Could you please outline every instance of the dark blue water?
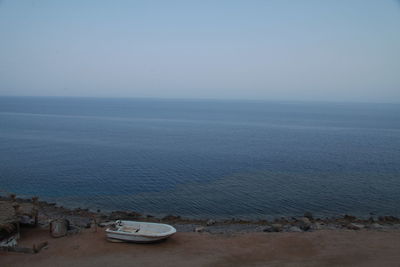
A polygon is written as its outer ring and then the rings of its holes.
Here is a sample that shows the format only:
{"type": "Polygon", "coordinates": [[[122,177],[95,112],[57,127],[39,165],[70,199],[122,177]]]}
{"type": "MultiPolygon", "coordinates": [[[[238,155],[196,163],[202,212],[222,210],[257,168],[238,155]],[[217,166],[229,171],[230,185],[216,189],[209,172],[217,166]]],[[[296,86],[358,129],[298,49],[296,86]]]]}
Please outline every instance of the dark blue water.
{"type": "Polygon", "coordinates": [[[175,214],[192,217],[208,217],[227,218],[231,217],[258,218],[281,215],[297,215],[309,211],[319,215],[333,215],[347,213],[366,216],[370,213],[400,215],[400,105],[385,104],[281,103],[275,102],[211,101],[138,99],[0,97],[0,190],[27,196],[38,195],[43,199],[60,202],[64,205],[94,208],[132,210],[156,215],[175,214]]]}

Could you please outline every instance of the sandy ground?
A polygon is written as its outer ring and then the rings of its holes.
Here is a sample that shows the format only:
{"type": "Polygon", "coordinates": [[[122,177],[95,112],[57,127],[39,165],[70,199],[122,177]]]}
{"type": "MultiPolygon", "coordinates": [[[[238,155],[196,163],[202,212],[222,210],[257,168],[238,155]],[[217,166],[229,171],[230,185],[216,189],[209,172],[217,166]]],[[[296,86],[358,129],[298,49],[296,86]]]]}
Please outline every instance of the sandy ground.
{"type": "Polygon", "coordinates": [[[340,230],[326,230],[304,233],[253,233],[229,235],[220,235],[204,233],[178,233],[166,241],[154,244],[110,243],[105,240],[104,229],[99,228],[97,233],[90,230],[77,234],[57,239],[51,238],[46,230],[35,229],[23,230],[20,246],[27,246],[44,241],[49,241],[48,247],[37,254],[27,254],[11,252],[0,252],[0,267],[37,266],[44,267],[63,266],[174,266],[400,266],[400,231],[396,230],[384,232],[365,230],[360,231],[340,230]]]}

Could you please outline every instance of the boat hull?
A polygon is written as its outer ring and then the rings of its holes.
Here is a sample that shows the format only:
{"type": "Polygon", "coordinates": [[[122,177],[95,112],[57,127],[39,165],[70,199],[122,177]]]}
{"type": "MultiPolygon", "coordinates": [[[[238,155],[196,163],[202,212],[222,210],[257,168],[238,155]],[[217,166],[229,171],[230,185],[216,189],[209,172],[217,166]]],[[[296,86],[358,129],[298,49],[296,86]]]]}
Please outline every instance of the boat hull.
{"type": "Polygon", "coordinates": [[[127,235],[116,233],[106,233],[107,237],[108,240],[112,242],[125,242],[144,243],[151,243],[156,242],[167,239],[170,235],[168,236],[158,237],[138,236],[131,235],[127,235]]]}
{"type": "Polygon", "coordinates": [[[108,240],[114,242],[127,242],[144,243],[148,243],[157,242],[166,239],[172,235],[176,233],[176,229],[170,225],[165,224],[153,223],[130,221],[124,221],[118,220],[113,227],[106,229],[106,235],[108,240]]]}

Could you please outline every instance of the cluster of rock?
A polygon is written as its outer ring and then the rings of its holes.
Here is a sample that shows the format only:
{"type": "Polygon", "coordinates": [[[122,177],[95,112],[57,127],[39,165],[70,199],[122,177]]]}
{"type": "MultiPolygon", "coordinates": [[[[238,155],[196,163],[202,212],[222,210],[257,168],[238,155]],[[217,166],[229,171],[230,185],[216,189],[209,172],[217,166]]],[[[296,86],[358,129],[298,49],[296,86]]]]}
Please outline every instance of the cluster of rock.
{"type": "Polygon", "coordinates": [[[363,219],[348,215],[331,218],[314,218],[312,214],[308,212],[302,217],[283,217],[270,221],[263,220],[255,221],[232,220],[218,221],[212,219],[204,220],[187,219],[179,216],[170,215],[160,218],[131,211],[115,211],[107,214],[99,212],[95,213],[89,211],[85,209],[79,209],[69,210],[62,207],[62,212],[68,214],[67,218],[77,226],[89,228],[95,219],[97,224],[102,227],[108,222],[112,222],[119,219],[126,220],[142,220],[150,222],[158,222],[171,224],[177,227],[178,231],[188,231],[218,233],[251,232],[306,232],[320,230],[335,230],[339,229],[358,230],[364,229],[377,230],[381,230],[400,229],[400,219],[396,217],[392,216],[371,217],[367,219],[363,219]]]}
{"type": "MultiPolygon", "coordinates": [[[[152,222],[158,222],[172,224],[180,231],[186,232],[191,231],[199,232],[220,233],[253,232],[306,232],[320,230],[334,230],[338,229],[359,230],[363,229],[382,230],[400,229],[400,219],[393,216],[388,216],[372,217],[364,219],[349,215],[331,218],[315,218],[311,213],[307,212],[301,217],[283,217],[277,218],[271,221],[264,220],[252,221],[236,220],[234,219],[222,221],[217,221],[212,219],[204,220],[189,219],[178,216],[168,215],[162,218],[142,214],[132,211],[116,211],[109,213],[105,213],[98,210],[96,212],[81,208],[71,209],[58,206],[54,203],[39,201],[39,224],[43,227],[48,227],[51,221],[58,218],[67,219],[71,225],[80,228],[90,228],[94,225],[102,227],[119,219],[126,220],[138,220],[152,222]]],[[[21,202],[25,202],[30,200],[17,199],[21,202]]]]}
{"type": "Polygon", "coordinates": [[[370,217],[369,219],[362,219],[349,215],[345,215],[341,217],[333,218],[314,218],[310,213],[306,213],[304,217],[296,218],[293,217],[289,218],[283,218],[277,219],[266,225],[263,231],[266,232],[302,232],[320,230],[331,230],[342,229],[355,230],[368,229],[375,230],[396,229],[400,229],[400,219],[393,216],[370,217]]]}
{"type": "Polygon", "coordinates": [[[261,231],[270,233],[277,232],[307,232],[319,230],[336,230],[340,229],[353,230],[369,229],[370,230],[387,230],[396,229],[400,230],[400,219],[393,216],[370,217],[369,219],[362,219],[349,215],[345,215],[341,217],[333,218],[313,218],[312,213],[307,213],[302,217],[281,217],[269,222],[265,221],[252,222],[238,221],[213,222],[212,224],[206,223],[194,227],[195,232],[223,233],[236,232],[257,232],[261,231]]]}

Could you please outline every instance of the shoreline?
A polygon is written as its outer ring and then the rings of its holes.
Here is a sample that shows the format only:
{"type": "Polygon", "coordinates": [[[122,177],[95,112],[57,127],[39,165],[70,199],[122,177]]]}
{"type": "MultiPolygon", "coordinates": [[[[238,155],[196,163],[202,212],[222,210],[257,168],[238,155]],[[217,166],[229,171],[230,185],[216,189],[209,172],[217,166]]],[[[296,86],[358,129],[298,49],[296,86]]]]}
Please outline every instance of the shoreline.
{"type": "Polygon", "coordinates": [[[112,266],[169,266],[173,267],[188,266],[202,267],[207,266],[300,266],[397,266],[400,261],[399,251],[400,247],[400,231],[358,231],[340,230],[332,231],[324,230],[306,233],[252,233],[229,235],[220,235],[205,233],[197,233],[179,232],[164,242],[144,245],[132,243],[113,243],[106,241],[103,230],[95,232],[91,229],[62,238],[49,238],[48,230],[40,229],[30,229],[28,234],[22,233],[21,246],[27,246],[47,240],[49,245],[38,254],[26,254],[7,252],[0,252],[0,266],[26,267],[81,266],[85,267],[112,266]]]}
{"type": "MultiPolygon", "coordinates": [[[[133,212],[115,211],[109,214],[82,209],[68,209],[43,201],[37,201],[38,219],[37,227],[25,226],[21,228],[21,236],[17,244],[23,249],[35,247],[45,244],[38,253],[23,253],[8,251],[0,251],[0,266],[26,267],[79,266],[91,267],[104,266],[202,266],[357,266],[397,266],[400,261],[400,219],[392,216],[385,216],[371,220],[361,219],[350,215],[334,218],[313,218],[311,213],[307,213],[302,217],[291,217],[277,218],[271,221],[263,220],[253,221],[235,220],[215,221],[211,219],[205,220],[192,220],[170,215],[163,218],[148,216],[133,212]],[[107,241],[104,229],[110,224],[114,223],[116,219],[125,219],[166,223],[174,226],[178,232],[165,241],[151,244],[115,243],[107,241]],[[50,222],[59,218],[67,219],[73,227],[64,237],[52,238],[49,232],[50,222]]],[[[13,201],[18,204],[34,202],[33,200],[17,198],[13,199],[0,197],[0,200],[13,201]]]]}
{"type": "MultiPolygon", "coordinates": [[[[217,233],[256,232],[309,232],[319,230],[338,230],[342,229],[355,230],[359,230],[363,229],[384,231],[387,230],[400,230],[400,218],[393,216],[374,216],[372,215],[367,218],[362,218],[347,214],[341,216],[325,217],[315,217],[309,212],[305,212],[303,216],[292,217],[290,216],[281,216],[277,217],[272,220],[253,220],[233,219],[217,220],[213,218],[193,219],[182,217],[178,215],[169,215],[162,217],[157,217],[150,215],[141,214],[134,211],[114,211],[110,212],[92,211],[88,209],[78,208],[72,209],[56,205],[58,204],[39,200],[37,203],[39,214],[39,225],[42,227],[47,227],[50,221],[59,218],[64,218],[79,228],[90,228],[94,223],[98,226],[103,227],[109,223],[119,219],[153,222],[172,224],[181,232],[200,232],[217,233]]],[[[20,198],[15,198],[14,202],[21,203],[32,203],[32,199],[20,198]]],[[[0,196],[0,200],[7,201],[13,201],[10,197],[0,196]]]]}

